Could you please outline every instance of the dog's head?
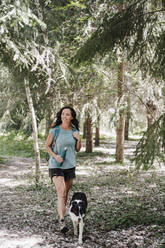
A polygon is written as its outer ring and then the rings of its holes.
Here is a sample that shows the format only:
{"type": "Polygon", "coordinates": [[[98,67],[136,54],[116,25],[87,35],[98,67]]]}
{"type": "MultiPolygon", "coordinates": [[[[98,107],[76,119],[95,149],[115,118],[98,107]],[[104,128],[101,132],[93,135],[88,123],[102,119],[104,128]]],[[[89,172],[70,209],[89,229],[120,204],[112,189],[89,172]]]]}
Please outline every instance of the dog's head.
{"type": "Polygon", "coordinates": [[[86,211],[86,205],[84,201],[80,200],[73,200],[72,202],[71,200],[70,209],[70,213],[74,214],[74,218],[79,222],[84,218],[86,211]]]}

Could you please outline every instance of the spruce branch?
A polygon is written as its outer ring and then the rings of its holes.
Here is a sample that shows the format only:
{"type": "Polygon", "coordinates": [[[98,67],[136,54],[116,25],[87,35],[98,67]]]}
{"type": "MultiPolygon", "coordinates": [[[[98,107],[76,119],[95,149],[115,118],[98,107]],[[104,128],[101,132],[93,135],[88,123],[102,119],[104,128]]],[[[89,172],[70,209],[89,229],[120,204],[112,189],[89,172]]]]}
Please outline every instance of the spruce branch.
{"type": "Polygon", "coordinates": [[[140,140],[136,147],[136,149],[134,153],[134,156],[132,160],[135,164],[136,169],[138,170],[141,168],[145,170],[147,170],[153,167],[154,167],[154,163],[157,162],[160,166],[165,160],[165,114],[162,114],[157,121],[156,121],[149,127],[140,140]]]}

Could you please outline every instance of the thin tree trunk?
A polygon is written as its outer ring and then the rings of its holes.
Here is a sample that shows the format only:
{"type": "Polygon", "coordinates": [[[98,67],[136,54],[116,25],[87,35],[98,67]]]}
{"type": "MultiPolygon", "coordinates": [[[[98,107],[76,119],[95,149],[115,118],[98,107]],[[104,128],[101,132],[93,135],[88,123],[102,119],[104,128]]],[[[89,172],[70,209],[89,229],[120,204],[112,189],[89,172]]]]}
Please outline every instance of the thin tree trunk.
{"type": "Polygon", "coordinates": [[[124,137],[125,135],[124,139],[128,141],[129,139],[129,117],[127,112],[126,117],[125,124],[125,128],[124,137]]]}
{"type": "Polygon", "coordinates": [[[97,102],[96,113],[97,117],[96,115],[96,123],[95,138],[95,146],[99,146],[100,144],[100,110],[99,112],[101,100],[100,99],[100,93],[97,98],[97,102]]]}
{"type": "MultiPolygon", "coordinates": [[[[121,109],[121,105],[123,96],[124,76],[124,57],[122,53],[121,55],[121,61],[118,66],[118,99],[119,117],[119,121],[117,126],[116,135],[116,162],[118,162],[122,163],[124,159],[124,139],[125,121],[125,115],[123,109],[121,109]]],[[[123,0],[119,6],[119,10],[123,15],[123,10],[125,9],[126,5],[126,4],[123,0]]]]}
{"type": "Polygon", "coordinates": [[[122,61],[119,63],[118,76],[118,98],[119,116],[119,120],[116,132],[116,162],[123,162],[124,158],[124,136],[125,122],[125,118],[124,111],[121,109],[120,108],[121,98],[123,97],[123,93],[124,75],[124,60],[122,57],[122,61]]]}
{"type": "Polygon", "coordinates": [[[119,125],[117,128],[117,132],[116,145],[116,162],[118,162],[122,163],[124,159],[124,130],[125,118],[123,114],[120,114],[119,125]]]}
{"type": "Polygon", "coordinates": [[[163,138],[162,146],[164,149],[165,152],[165,115],[164,113],[163,121],[162,130],[163,128],[162,132],[163,138]]]}
{"type": "Polygon", "coordinates": [[[87,119],[86,119],[83,124],[83,138],[86,139],[87,133],[87,119]]]}
{"type": "Polygon", "coordinates": [[[97,116],[96,130],[95,128],[96,131],[95,132],[95,146],[99,146],[100,144],[100,116],[97,116]]]}
{"type": "Polygon", "coordinates": [[[35,174],[36,182],[37,184],[40,178],[40,152],[38,142],[38,131],[36,117],[34,108],[33,103],[32,97],[29,84],[29,75],[25,77],[24,81],[26,93],[28,103],[30,112],[31,112],[32,121],[33,135],[34,148],[35,154],[35,174]]]}
{"type": "Polygon", "coordinates": [[[87,116],[87,126],[86,141],[86,152],[91,153],[92,153],[93,149],[93,145],[92,132],[92,119],[90,113],[88,113],[87,116]]]}
{"type": "Polygon", "coordinates": [[[130,94],[127,98],[127,109],[126,113],[125,128],[125,132],[124,137],[125,135],[125,140],[127,140],[128,142],[129,138],[129,132],[130,118],[131,114],[130,113],[131,104],[130,106],[130,94]]]}
{"type": "Polygon", "coordinates": [[[100,144],[100,140],[99,127],[96,127],[95,136],[95,146],[99,146],[100,144]]]}

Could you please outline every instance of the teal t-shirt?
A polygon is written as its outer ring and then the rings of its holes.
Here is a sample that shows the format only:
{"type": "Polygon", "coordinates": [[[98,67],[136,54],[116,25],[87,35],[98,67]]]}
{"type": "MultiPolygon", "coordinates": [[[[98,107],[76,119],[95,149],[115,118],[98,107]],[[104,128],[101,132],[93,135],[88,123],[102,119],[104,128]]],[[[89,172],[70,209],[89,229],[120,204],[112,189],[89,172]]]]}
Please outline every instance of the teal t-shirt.
{"type": "MultiPolygon", "coordinates": [[[[52,157],[49,158],[49,168],[56,168],[67,169],[74,168],[76,164],[75,148],[76,142],[75,138],[73,136],[73,131],[71,130],[65,130],[61,128],[59,128],[59,131],[58,136],[55,142],[55,145],[53,149],[54,153],[59,155],[63,152],[65,148],[67,148],[66,155],[64,160],[61,166],[57,165],[57,161],[52,157]]],[[[50,133],[54,136],[55,128],[51,128],[49,132],[50,133]]]]}

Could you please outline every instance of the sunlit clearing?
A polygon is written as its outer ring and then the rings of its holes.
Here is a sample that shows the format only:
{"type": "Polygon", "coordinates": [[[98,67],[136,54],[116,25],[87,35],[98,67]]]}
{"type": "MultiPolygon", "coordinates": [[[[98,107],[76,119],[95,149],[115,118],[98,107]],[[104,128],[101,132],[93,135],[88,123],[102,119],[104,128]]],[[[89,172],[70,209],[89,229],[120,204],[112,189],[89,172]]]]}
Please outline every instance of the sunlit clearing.
{"type": "Polygon", "coordinates": [[[3,186],[7,186],[10,187],[8,186],[13,187],[20,185],[20,181],[17,181],[13,179],[5,178],[1,178],[0,181],[0,185],[3,186]]]}
{"type": "Polygon", "coordinates": [[[84,166],[86,167],[82,166],[78,166],[77,170],[76,168],[76,174],[78,175],[82,175],[89,176],[92,174],[90,172],[91,168],[91,167],[84,166]]]}
{"type": "Polygon", "coordinates": [[[38,248],[41,246],[38,244],[42,241],[43,241],[41,237],[36,235],[30,235],[28,236],[22,233],[15,234],[13,231],[13,233],[6,230],[0,230],[0,248],[19,248],[17,247],[26,248],[38,248]]]}

